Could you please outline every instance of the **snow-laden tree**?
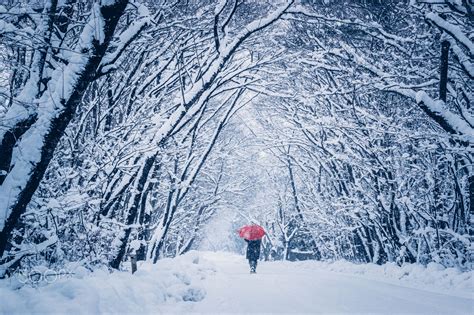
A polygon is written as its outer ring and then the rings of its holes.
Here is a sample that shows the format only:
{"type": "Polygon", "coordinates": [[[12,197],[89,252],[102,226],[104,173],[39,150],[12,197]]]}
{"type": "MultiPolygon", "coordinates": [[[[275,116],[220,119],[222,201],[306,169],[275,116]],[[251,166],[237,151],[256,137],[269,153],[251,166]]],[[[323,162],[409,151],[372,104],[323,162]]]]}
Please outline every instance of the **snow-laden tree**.
{"type": "Polygon", "coordinates": [[[60,265],[72,260],[91,266],[102,263],[117,269],[130,253],[151,261],[180,254],[208,242],[205,235],[214,224],[226,221],[226,248],[240,249],[235,231],[239,225],[254,222],[267,228],[263,251],[266,259],[346,259],[363,262],[432,262],[469,267],[472,226],[474,180],[472,165],[473,138],[472,81],[472,5],[461,1],[354,1],[349,4],[338,1],[292,2],[226,0],[190,2],[122,2],[108,12],[111,2],[48,1],[45,6],[20,3],[1,8],[1,40],[0,115],[0,204],[2,224],[2,264],[7,269],[38,264],[60,265]]]}
{"type": "MultiPolygon", "coordinates": [[[[434,260],[450,265],[467,265],[469,260],[472,202],[472,136],[472,110],[469,103],[472,81],[466,66],[455,67],[462,59],[469,64],[469,39],[464,35],[472,26],[465,7],[439,4],[434,6],[408,5],[396,1],[384,3],[362,3],[342,8],[338,2],[296,6],[283,17],[292,23],[284,34],[290,58],[280,64],[278,77],[269,79],[273,84],[269,89],[265,116],[275,115],[275,103],[281,116],[279,121],[263,119],[262,124],[272,127],[274,145],[293,147],[289,165],[294,165],[292,172],[296,189],[291,188],[294,197],[293,209],[300,207],[319,243],[324,257],[345,258],[382,263],[386,261],[428,262],[434,260]],[[445,18],[456,20],[456,27],[446,26],[455,38],[464,42],[457,54],[465,53],[464,59],[453,58],[452,85],[447,85],[445,53],[437,48],[438,27],[433,27],[433,10],[445,11],[445,18]],[[434,101],[428,94],[440,90],[440,101],[434,101]],[[282,122],[290,122],[293,126],[289,128],[282,122]]],[[[281,149],[278,155],[281,160],[289,157],[287,152],[281,149]]],[[[296,241],[293,245],[298,252],[296,241]]]]}
{"type": "Polygon", "coordinates": [[[77,6],[71,1],[60,2],[52,0],[39,7],[31,6],[27,3],[17,3],[9,8],[2,7],[2,36],[17,49],[4,44],[3,52],[13,54],[16,49],[17,55],[11,75],[11,84],[8,108],[2,116],[2,127],[0,133],[0,163],[1,167],[0,188],[0,257],[8,248],[8,239],[39,185],[53,156],[55,150],[69,123],[73,118],[84,94],[91,83],[103,74],[103,66],[113,61],[112,55],[119,56],[130,39],[141,29],[134,27],[124,31],[125,39],[115,35],[119,22],[126,9],[128,1],[107,1],[77,6]]]}
{"type": "MultiPolygon", "coordinates": [[[[273,61],[277,54],[254,56],[248,42],[276,22],[293,2],[286,2],[279,5],[262,4],[253,16],[247,14],[252,4],[233,1],[219,3],[165,4],[145,6],[132,3],[124,14],[124,24],[130,24],[137,37],[124,30],[118,37],[125,45],[105,56],[99,65],[99,73],[83,95],[83,103],[59,144],[61,154],[55,156],[37,194],[11,240],[12,248],[8,254],[10,265],[30,255],[28,248],[42,240],[46,260],[52,262],[67,259],[82,259],[91,263],[106,262],[117,269],[128,251],[138,249],[141,254],[156,261],[164,249],[169,230],[179,207],[190,208],[184,201],[227,122],[242,105],[242,95],[251,98],[254,93],[247,88],[259,80],[257,71],[273,61]],[[146,18],[137,18],[135,12],[146,14],[146,18]],[[129,249],[132,238],[138,241],[129,249]],[[135,248],[137,243],[144,247],[135,248]]],[[[192,208],[197,214],[194,220],[199,221],[207,202],[212,204],[212,198],[192,208]]]]}

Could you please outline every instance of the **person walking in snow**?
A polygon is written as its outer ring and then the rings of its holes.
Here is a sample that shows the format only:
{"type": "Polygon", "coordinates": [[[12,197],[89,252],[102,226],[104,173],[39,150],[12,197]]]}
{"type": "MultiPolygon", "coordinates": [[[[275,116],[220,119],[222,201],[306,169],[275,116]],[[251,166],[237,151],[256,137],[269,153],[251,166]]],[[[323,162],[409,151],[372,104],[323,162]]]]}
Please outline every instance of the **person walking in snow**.
{"type": "Polygon", "coordinates": [[[239,236],[244,239],[247,243],[247,250],[246,257],[249,261],[250,267],[250,273],[256,273],[257,262],[260,256],[260,252],[261,240],[266,234],[264,228],[256,224],[252,224],[248,225],[242,227],[238,230],[239,236]]]}
{"type": "Polygon", "coordinates": [[[261,239],[254,240],[250,240],[244,239],[247,243],[247,247],[246,258],[248,259],[250,267],[250,273],[256,273],[257,262],[260,256],[261,239]]]}

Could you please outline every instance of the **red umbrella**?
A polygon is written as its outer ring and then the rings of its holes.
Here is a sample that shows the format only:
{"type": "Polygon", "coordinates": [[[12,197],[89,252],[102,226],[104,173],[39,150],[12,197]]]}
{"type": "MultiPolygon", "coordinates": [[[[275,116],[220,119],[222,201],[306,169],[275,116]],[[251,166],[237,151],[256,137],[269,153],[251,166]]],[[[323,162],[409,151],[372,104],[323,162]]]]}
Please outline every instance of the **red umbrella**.
{"type": "Polygon", "coordinates": [[[261,239],[266,234],[264,230],[261,226],[257,225],[253,224],[255,225],[247,225],[240,228],[238,232],[240,237],[249,240],[254,240],[261,239]]]}

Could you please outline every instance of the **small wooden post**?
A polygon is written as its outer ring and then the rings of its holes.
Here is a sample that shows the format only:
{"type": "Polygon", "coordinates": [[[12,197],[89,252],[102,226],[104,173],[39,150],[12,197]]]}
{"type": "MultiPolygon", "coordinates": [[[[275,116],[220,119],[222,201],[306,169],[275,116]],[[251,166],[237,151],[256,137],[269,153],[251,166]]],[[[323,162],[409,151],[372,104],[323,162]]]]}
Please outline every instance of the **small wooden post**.
{"type": "Polygon", "coordinates": [[[137,270],[137,258],[136,253],[132,253],[130,256],[131,260],[131,268],[132,274],[136,272],[137,270]]]}

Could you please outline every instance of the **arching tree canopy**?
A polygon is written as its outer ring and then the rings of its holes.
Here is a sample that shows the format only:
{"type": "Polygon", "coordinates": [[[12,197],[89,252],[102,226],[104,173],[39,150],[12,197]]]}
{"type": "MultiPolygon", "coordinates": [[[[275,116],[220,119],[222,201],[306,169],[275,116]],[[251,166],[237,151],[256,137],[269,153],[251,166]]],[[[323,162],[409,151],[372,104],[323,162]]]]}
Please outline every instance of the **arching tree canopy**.
{"type": "Polygon", "coordinates": [[[268,231],[262,243],[265,259],[340,259],[381,264],[387,262],[438,263],[472,269],[474,197],[474,110],[472,105],[474,69],[473,6],[469,1],[367,1],[252,1],[240,0],[200,1],[55,0],[39,1],[2,1],[0,19],[0,275],[5,276],[16,270],[44,264],[59,268],[67,262],[78,262],[91,268],[103,264],[117,269],[130,255],[155,262],[161,258],[179,255],[195,248],[239,250],[235,231],[241,223],[258,223],[268,231]]]}

